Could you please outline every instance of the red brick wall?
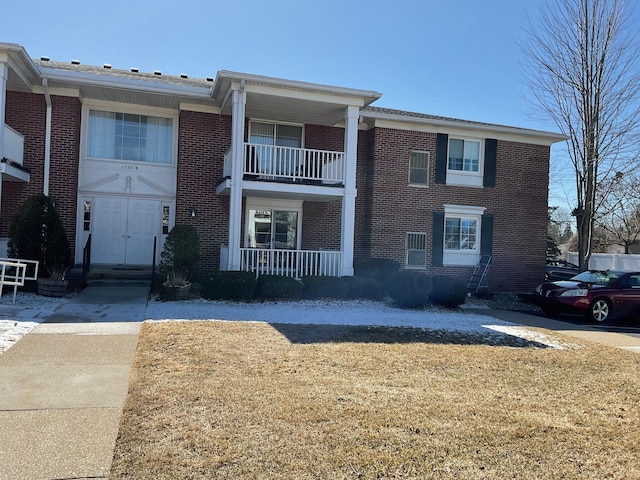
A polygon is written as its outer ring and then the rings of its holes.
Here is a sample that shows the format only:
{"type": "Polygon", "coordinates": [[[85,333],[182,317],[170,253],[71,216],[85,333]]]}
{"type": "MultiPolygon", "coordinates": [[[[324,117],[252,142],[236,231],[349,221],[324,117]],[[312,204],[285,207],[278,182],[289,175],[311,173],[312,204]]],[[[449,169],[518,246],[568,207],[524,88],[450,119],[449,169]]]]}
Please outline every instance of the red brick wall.
{"type": "MultiPolygon", "coordinates": [[[[6,237],[11,220],[19,208],[29,196],[43,192],[46,118],[46,102],[43,95],[19,92],[7,91],[6,123],[24,136],[24,166],[30,170],[30,183],[12,182],[3,182],[2,201],[2,216],[0,220],[0,235],[6,237]]],[[[73,253],[75,248],[75,237],[79,151],[81,107],[80,101],[76,98],[52,96],[52,118],[49,195],[57,199],[59,213],[64,225],[73,253]]]]}
{"type": "Polygon", "coordinates": [[[200,266],[202,271],[219,270],[220,254],[220,244],[228,244],[228,234],[229,196],[218,196],[215,191],[217,182],[223,177],[224,155],[231,145],[231,116],[185,111],[180,112],[178,155],[176,214],[176,224],[194,225],[199,233],[201,248],[201,259],[200,266]],[[190,209],[194,205],[199,212],[195,218],[190,216],[190,209]]]}
{"type": "Polygon", "coordinates": [[[459,276],[467,281],[473,268],[461,267],[431,267],[432,233],[432,215],[434,211],[444,212],[443,204],[453,204],[486,207],[485,213],[494,215],[493,266],[490,272],[489,285],[493,291],[529,291],[543,278],[545,262],[549,147],[502,141],[498,141],[496,186],[492,188],[476,188],[434,184],[436,134],[388,129],[375,129],[374,140],[370,162],[371,188],[367,190],[367,202],[371,205],[370,234],[370,256],[389,258],[404,264],[406,232],[427,232],[427,273],[459,276]],[[429,188],[411,187],[407,184],[410,150],[431,151],[429,188]]]}

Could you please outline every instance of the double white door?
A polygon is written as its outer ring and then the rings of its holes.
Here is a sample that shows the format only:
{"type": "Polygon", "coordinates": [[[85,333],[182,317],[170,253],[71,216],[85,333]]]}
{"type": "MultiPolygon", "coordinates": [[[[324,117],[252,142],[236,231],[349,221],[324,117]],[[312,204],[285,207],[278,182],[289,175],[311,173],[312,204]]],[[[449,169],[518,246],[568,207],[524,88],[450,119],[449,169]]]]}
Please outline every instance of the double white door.
{"type": "Polygon", "coordinates": [[[149,265],[153,262],[153,239],[161,233],[161,201],[103,197],[96,197],[94,201],[92,233],[92,264],[149,265]]]}

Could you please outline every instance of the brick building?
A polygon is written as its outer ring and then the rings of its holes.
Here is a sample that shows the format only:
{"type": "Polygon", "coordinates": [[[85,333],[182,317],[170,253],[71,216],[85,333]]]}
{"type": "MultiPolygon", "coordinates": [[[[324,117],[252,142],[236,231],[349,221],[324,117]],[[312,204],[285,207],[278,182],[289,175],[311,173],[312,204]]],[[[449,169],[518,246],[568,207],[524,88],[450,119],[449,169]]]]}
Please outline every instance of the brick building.
{"type": "Polygon", "coordinates": [[[353,275],[354,257],[379,257],[397,260],[403,268],[468,278],[483,254],[493,257],[488,283],[493,290],[530,290],[544,275],[550,145],[564,139],[559,134],[426,115],[371,106],[382,95],[374,91],[328,86],[220,70],[215,78],[200,79],[85,65],[30,58],[22,46],[0,42],[0,191],[0,245],[5,245],[10,220],[27,196],[41,192],[55,199],[72,246],[75,264],[81,263],[83,247],[91,236],[93,265],[151,265],[154,240],[160,252],[165,236],[174,224],[194,224],[201,237],[202,270],[246,270],[287,275],[353,275]]]}

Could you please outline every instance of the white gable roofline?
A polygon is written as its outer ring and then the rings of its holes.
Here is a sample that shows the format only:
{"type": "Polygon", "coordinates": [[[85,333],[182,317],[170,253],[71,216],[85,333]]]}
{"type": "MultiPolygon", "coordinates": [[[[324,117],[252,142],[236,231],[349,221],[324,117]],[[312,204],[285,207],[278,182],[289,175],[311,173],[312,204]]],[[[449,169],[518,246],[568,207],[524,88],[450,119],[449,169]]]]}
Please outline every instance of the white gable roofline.
{"type": "Polygon", "coordinates": [[[367,107],[360,112],[364,120],[371,119],[375,126],[413,130],[422,127],[425,131],[438,132],[446,132],[451,130],[455,132],[465,132],[482,136],[490,135],[501,138],[511,139],[548,145],[567,140],[567,136],[557,133],[509,126],[437,116],[377,107],[367,107]]]}
{"type": "Polygon", "coordinates": [[[345,98],[345,104],[352,104],[346,99],[359,99],[358,103],[362,106],[369,105],[381,97],[381,93],[375,91],[332,86],[307,82],[284,79],[272,77],[221,70],[217,74],[213,91],[213,96],[219,101],[224,101],[224,97],[227,93],[229,87],[234,84],[238,84],[243,82],[244,86],[249,85],[304,92],[311,94],[331,95],[345,98]]]}

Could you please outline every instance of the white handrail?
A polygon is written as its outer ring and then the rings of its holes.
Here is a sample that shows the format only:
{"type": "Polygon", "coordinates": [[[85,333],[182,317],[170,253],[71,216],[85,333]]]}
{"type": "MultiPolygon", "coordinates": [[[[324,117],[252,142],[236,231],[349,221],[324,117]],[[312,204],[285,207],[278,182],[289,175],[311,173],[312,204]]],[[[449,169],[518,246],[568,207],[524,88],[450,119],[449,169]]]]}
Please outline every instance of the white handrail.
{"type": "MultiPolygon", "coordinates": [[[[13,305],[15,303],[18,286],[24,286],[25,280],[33,278],[27,278],[26,273],[28,263],[25,261],[17,259],[13,260],[5,259],[0,261],[0,297],[1,297],[4,286],[13,286],[13,305]]],[[[36,264],[36,277],[37,275],[37,261],[36,264]]]]}
{"type": "Polygon", "coordinates": [[[256,276],[263,275],[278,275],[296,278],[300,278],[304,276],[340,276],[342,260],[342,252],[338,251],[287,250],[248,248],[241,248],[241,270],[254,272],[256,276]]]}

